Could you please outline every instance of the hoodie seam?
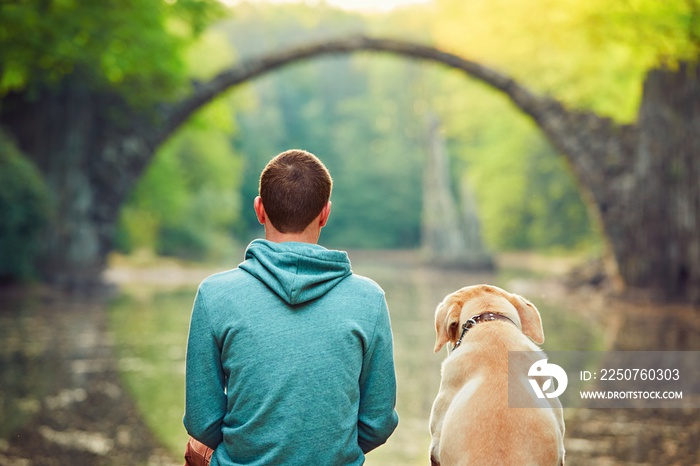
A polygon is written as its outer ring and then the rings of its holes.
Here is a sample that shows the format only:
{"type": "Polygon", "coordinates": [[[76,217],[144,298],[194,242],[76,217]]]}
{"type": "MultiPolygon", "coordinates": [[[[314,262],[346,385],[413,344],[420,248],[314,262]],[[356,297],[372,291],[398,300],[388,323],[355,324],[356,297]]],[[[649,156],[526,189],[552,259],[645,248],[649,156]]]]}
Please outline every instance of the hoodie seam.
{"type": "MultiPolygon", "coordinates": [[[[284,253],[289,254],[295,257],[298,263],[299,259],[310,257],[309,253],[300,252],[292,250],[285,250],[284,253]]],[[[348,263],[346,259],[319,258],[318,258],[317,259],[318,261],[323,262],[327,262],[337,264],[343,264],[348,263]]],[[[318,249],[314,248],[311,250],[315,250],[329,252],[338,252],[343,253],[343,251],[338,251],[331,249],[327,249],[320,245],[316,245],[318,249]]],[[[306,243],[296,243],[299,244],[306,244],[306,243]]],[[[309,245],[313,245],[310,242],[309,245]]]]}
{"type": "Polygon", "coordinates": [[[216,342],[218,347],[221,348],[221,343],[218,338],[214,331],[207,303],[207,300],[203,289],[200,287],[201,300],[202,306],[202,310],[204,314],[209,333],[216,342]]]}
{"type": "Polygon", "coordinates": [[[295,267],[290,294],[291,294],[290,299],[290,303],[293,305],[299,304],[297,302],[299,276],[300,263],[301,259],[301,254],[295,254],[296,261],[295,262],[295,267]]]}
{"type": "Polygon", "coordinates": [[[384,295],[380,293],[379,300],[379,305],[374,308],[379,311],[375,313],[375,321],[373,327],[372,332],[367,350],[364,353],[365,357],[369,355],[374,349],[374,341],[377,329],[379,325],[381,315],[380,314],[382,310],[381,302],[384,300],[384,295]]]}

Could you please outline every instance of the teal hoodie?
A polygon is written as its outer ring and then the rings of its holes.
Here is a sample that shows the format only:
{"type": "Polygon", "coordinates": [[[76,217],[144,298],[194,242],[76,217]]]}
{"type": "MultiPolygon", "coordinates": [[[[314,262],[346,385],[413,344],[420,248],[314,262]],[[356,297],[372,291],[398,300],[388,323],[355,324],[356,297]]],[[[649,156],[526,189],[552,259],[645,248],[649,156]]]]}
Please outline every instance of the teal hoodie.
{"type": "Polygon", "coordinates": [[[193,308],[187,347],[185,427],[190,435],[213,448],[212,465],[359,465],[364,463],[364,454],[385,442],[397,426],[398,418],[395,410],[396,384],[390,323],[384,293],[376,283],[353,273],[346,253],[307,243],[276,243],[256,239],[249,246],[238,268],[208,277],[200,285],[193,308]]]}

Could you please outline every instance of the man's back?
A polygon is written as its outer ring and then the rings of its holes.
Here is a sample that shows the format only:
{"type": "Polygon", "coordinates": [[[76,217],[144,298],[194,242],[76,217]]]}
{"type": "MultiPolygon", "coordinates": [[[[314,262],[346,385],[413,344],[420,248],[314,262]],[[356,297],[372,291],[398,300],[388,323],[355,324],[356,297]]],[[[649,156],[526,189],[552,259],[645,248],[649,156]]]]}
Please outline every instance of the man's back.
{"type": "Polygon", "coordinates": [[[397,417],[394,410],[396,390],[390,324],[383,292],[373,281],[352,274],[346,254],[305,243],[276,243],[257,239],[247,248],[245,261],[236,269],[209,277],[201,285],[195,302],[188,345],[186,426],[191,435],[212,446],[220,445],[214,453],[211,464],[363,464],[365,452],[383,444],[396,427],[397,417]]]}

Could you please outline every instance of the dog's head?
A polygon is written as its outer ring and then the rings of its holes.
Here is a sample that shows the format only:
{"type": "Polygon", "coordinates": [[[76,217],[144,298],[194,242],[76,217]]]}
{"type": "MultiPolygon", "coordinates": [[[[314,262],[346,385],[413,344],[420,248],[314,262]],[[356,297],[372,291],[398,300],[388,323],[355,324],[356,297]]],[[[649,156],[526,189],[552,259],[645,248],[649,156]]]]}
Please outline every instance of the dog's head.
{"type": "Polygon", "coordinates": [[[461,333],[461,325],[469,318],[485,312],[491,312],[506,316],[516,324],[525,335],[539,345],[545,341],[539,312],[535,306],[527,300],[520,296],[491,285],[475,285],[462,288],[446,296],[438,306],[435,314],[436,342],[434,351],[438,352],[448,342],[456,343],[461,333]]]}

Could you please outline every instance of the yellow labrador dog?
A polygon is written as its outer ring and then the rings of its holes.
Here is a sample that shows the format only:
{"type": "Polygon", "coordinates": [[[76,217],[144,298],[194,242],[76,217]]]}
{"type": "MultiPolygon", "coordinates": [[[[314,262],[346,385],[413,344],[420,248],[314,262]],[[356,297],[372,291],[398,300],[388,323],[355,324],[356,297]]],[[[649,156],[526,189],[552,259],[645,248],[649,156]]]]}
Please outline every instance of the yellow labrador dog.
{"type": "MultiPolygon", "coordinates": [[[[490,285],[467,286],[450,294],[438,305],[435,316],[436,336],[435,353],[448,343],[455,345],[443,363],[440,389],[432,408],[430,427],[432,439],[430,453],[431,464],[446,466],[462,465],[477,466],[559,466],[564,464],[564,424],[562,407],[558,399],[536,400],[539,408],[509,408],[508,367],[508,351],[533,351],[531,363],[542,357],[541,349],[534,343],[541,344],[544,340],[541,318],[535,306],[524,298],[490,285]]],[[[511,387],[511,396],[535,398],[525,375],[511,387]]]]}

